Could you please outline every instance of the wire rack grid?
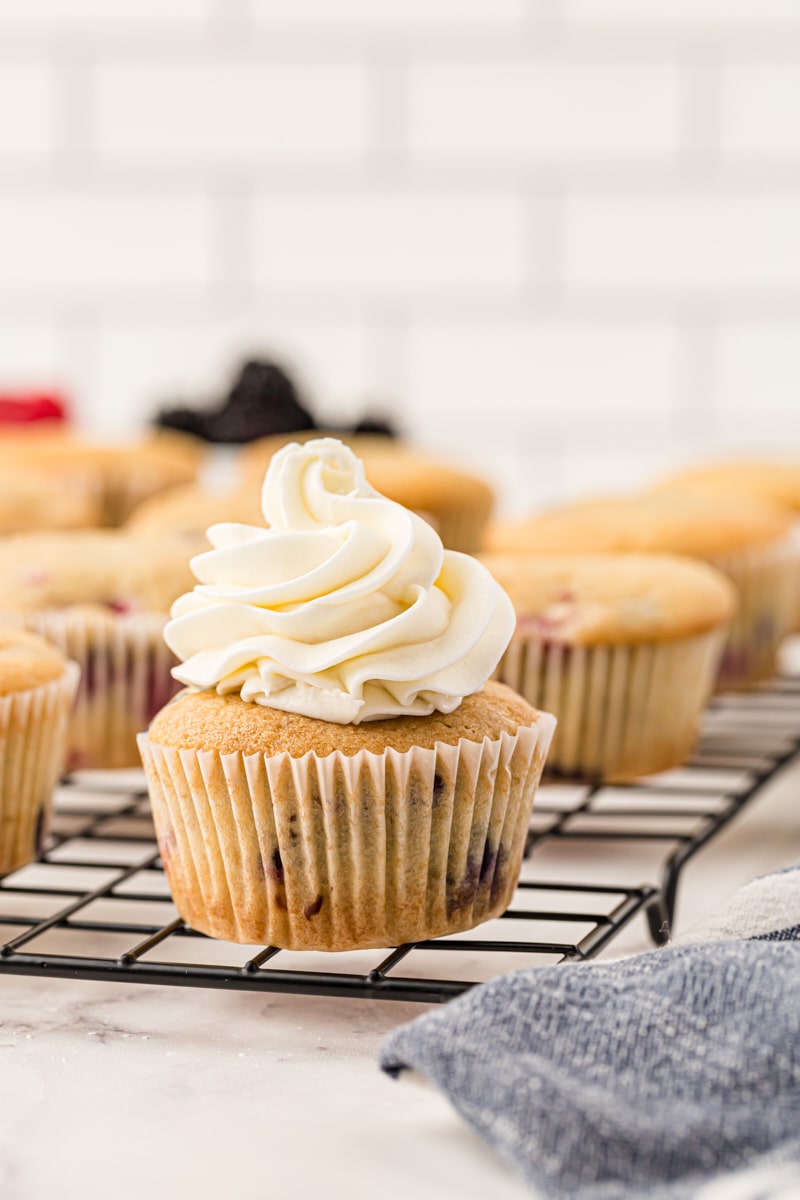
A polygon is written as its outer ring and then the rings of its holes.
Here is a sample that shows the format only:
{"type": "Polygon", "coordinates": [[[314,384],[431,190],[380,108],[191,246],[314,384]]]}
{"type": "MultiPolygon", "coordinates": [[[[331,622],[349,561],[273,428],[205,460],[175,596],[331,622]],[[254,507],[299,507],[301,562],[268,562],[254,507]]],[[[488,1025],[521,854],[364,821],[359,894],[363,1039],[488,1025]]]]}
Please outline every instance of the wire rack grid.
{"type": "Polygon", "coordinates": [[[53,829],[41,860],[0,880],[0,973],[440,1003],[495,975],[512,968],[587,960],[601,953],[637,915],[644,915],[654,942],[664,943],[672,921],[681,872],[687,863],[760,794],[774,775],[800,754],[800,678],[784,678],[758,690],[719,698],[709,709],[696,756],[683,768],[628,785],[605,786],[550,782],[540,788],[519,884],[509,910],[501,917],[465,934],[380,950],[324,954],[290,952],[271,947],[246,947],[214,941],[185,926],[172,906],[140,777],[113,789],[101,776],[69,779],[58,791],[53,829]],[[632,842],[647,843],[654,853],[654,876],[648,883],[625,884],[613,864],[632,842]],[[589,843],[595,872],[586,878],[547,877],[547,856],[589,843]]]}

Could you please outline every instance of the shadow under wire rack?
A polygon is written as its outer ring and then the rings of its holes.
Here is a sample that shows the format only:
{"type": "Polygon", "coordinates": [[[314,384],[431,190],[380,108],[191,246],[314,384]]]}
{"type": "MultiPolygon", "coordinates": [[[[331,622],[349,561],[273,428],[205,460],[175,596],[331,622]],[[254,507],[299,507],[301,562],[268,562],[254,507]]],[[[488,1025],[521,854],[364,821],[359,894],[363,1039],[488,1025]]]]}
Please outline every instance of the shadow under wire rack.
{"type": "Polygon", "coordinates": [[[41,860],[0,879],[0,973],[440,1003],[506,970],[595,958],[637,915],[644,914],[654,943],[666,942],[683,867],[765,789],[777,773],[800,755],[800,677],[781,677],[760,688],[716,698],[707,712],[696,755],[684,767],[626,785],[589,785],[557,780],[545,783],[537,796],[521,879],[509,910],[502,917],[462,934],[393,948],[326,954],[241,946],[209,939],[184,925],[173,907],[158,852],[141,775],[125,787],[100,775],[72,778],[58,789],[53,829],[41,860]],[[631,843],[648,843],[654,857],[653,879],[635,887],[621,882],[615,866],[631,843]],[[584,849],[587,868],[584,878],[548,873],[564,851],[584,849]]]}

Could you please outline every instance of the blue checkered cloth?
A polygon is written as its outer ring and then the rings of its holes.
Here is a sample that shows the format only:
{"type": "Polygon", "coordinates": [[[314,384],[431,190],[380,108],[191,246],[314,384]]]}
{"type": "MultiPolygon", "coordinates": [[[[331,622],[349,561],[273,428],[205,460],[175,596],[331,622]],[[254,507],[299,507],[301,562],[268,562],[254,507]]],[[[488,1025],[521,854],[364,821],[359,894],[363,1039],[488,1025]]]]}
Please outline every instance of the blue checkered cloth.
{"type": "Polygon", "coordinates": [[[381,1047],[380,1064],[392,1076],[411,1068],[430,1077],[472,1127],[515,1165],[543,1196],[557,1200],[674,1200],[701,1196],[710,1200],[796,1200],[800,1195],[800,866],[748,884],[722,915],[687,941],[612,964],[589,963],[509,973],[396,1030],[381,1047]]]}

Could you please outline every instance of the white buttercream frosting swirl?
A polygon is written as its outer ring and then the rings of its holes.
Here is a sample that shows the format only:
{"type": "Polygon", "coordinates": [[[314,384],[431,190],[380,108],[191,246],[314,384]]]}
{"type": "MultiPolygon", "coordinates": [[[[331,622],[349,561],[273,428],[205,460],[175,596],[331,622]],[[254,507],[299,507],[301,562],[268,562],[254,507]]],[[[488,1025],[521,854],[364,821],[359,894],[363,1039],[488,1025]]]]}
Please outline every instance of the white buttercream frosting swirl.
{"type": "Polygon", "coordinates": [[[515,615],[509,598],[477,559],[444,549],[436,532],[420,517],[380,494],[366,482],[363,466],[351,450],[333,438],[286,446],[272,458],[263,486],[262,506],[268,528],[228,523],[211,526],[207,536],[213,548],[190,562],[199,584],[174,604],[164,639],[182,663],[172,674],[193,689],[214,689],[278,709],[340,723],[453,711],[465,696],[479,690],[495,668],[514,630],[515,615]]]}

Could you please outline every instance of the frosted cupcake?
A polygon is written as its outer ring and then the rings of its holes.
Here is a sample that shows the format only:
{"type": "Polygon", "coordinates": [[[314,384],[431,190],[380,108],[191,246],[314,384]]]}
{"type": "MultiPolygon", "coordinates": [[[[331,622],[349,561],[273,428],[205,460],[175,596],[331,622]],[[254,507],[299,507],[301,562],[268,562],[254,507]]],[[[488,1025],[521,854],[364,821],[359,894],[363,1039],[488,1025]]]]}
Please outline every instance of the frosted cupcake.
{"type": "Polygon", "coordinates": [[[738,608],[730,626],[718,680],[719,687],[739,686],[770,677],[775,669],[777,650],[793,624],[794,583],[798,551],[790,535],[792,520],[788,510],[751,497],[717,497],[680,491],[674,493],[660,492],[591,501],[547,512],[522,521],[499,524],[491,531],[486,549],[495,552],[533,554],[581,554],[599,552],[671,553],[699,558],[726,573],[738,591],[738,608]]]}
{"type": "MultiPolygon", "coordinates": [[[[382,437],[356,435],[346,440],[361,460],[369,483],[388,498],[430,519],[447,548],[472,554],[479,549],[494,505],[494,492],[485,481],[451,463],[424,453],[410,446],[382,437]]],[[[243,479],[249,485],[262,478],[272,456],[289,438],[271,437],[250,444],[239,454],[243,479]]]]}
{"type": "Polygon", "coordinates": [[[171,604],[191,582],[186,546],[172,538],[138,537],[110,530],[21,535],[0,539],[0,618],[44,635],[81,668],[81,684],[71,716],[68,740],[69,768],[126,767],[139,763],[136,736],[179,687],[170,674],[175,661],[163,641],[163,629],[171,604]]]}
{"type": "Polygon", "coordinates": [[[78,681],[78,669],[43,639],[19,629],[0,625],[0,875],[16,870],[33,860],[41,848],[46,831],[54,786],[63,767],[68,715],[78,681]]]}
{"type": "Polygon", "coordinates": [[[508,905],[518,877],[530,811],[555,722],[504,686],[485,682],[495,669],[515,625],[509,598],[476,560],[445,550],[428,524],[371,488],[354,453],[332,438],[287,446],[273,458],[263,486],[263,510],[269,529],[224,523],[208,530],[212,550],[191,561],[200,584],[174,605],[165,638],[182,663],[174,673],[189,688],[160,713],[140,741],[162,857],[178,911],[190,925],[215,937],[294,949],[336,950],[394,944],[456,932],[501,913],[508,905]]]}
{"type": "Polygon", "coordinates": [[[560,722],[547,764],[563,774],[617,781],[661,771],[685,761],[693,749],[700,713],[713,685],[736,600],[734,588],[723,574],[698,561],[658,555],[532,556],[486,555],[481,560],[509,593],[517,613],[517,627],[497,674],[534,704],[552,711],[560,722]]]}

